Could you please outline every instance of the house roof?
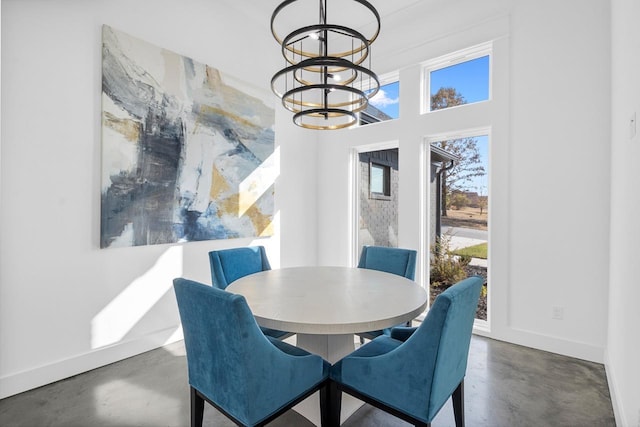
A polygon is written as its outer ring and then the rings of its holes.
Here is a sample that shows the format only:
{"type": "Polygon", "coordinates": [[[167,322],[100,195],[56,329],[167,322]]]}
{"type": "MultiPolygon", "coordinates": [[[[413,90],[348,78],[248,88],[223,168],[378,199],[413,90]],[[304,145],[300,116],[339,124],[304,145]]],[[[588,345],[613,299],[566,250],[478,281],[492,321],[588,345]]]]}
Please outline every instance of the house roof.
{"type": "Polygon", "coordinates": [[[360,120],[361,124],[366,124],[389,120],[394,119],[384,112],[369,103],[365,109],[365,110],[360,113],[360,120]]]}
{"type": "Polygon", "coordinates": [[[432,145],[430,146],[431,156],[431,162],[438,162],[459,161],[460,157],[436,146],[432,145]]]}

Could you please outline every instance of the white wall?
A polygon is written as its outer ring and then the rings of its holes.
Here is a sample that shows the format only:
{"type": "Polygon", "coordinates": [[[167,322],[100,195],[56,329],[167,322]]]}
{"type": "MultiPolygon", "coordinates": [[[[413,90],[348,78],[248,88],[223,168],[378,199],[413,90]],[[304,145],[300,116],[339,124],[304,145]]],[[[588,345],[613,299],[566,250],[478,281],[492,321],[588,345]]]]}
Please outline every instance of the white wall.
{"type": "Polygon", "coordinates": [[[610,37],[609,2],[600,0],[556,2],[515,2],[512,24],[511,168],[510,302],[509,313],[514,331],[521,332],[550,350],[602,362],[606,335],[608,263],[608,209],[610,138],[610,74],[609,61],[610,37]],[[564,321],[551,320],[552,306],[564,307],[564,321]]]}
{"type": "Polygon", "coordinates": [[[640,289],[637,270],[638,252],[637,244],[640,239],[640,224],[637,219],[640,208],[640,192],[637,187],[640,182],[640,135],[630,136],[630,120],[633,113],[640,119],[640,81],[637,76],[640,65],[640,29],[637,24],[637,18],[640,14],[640,3],[634,0],[613,0],[612,5],[612,121],[611,244],[610,269],[609,321],[606,361],[606,365],[610,388],[614,401],[618,426],[640,426],[640,370],[638,364],[640,357],[640,335],[637,330],[640,323],[640,311],[637,306],[640,299],[640,289]]]}
{"type": "Polygon", "coordinates": [[[602,362],[607,330],[607,295],[609,243],[610,125],[610,40],[609,1],[601,0],[542,1],[461,1],[433,12],[423,1],[407,13],[426,18],[406,20],[401,30],[394,29],[393,37],[406,42],[390,51],[382,38],[380,52],[373,43],[374,69],[381,73],[400,66],[400,119],[350,130],[322,134],[319,169],[319,263],[348,265],[352,258],[349,236],[350,228],[348,182],[350,167],[347,160],[353,147],[398,139],[400,158],[399,245],[422,250],[421,259],[427,256],[422,242],[420,193],[422,136],[491,125],[490,240],[490,336],[562,354],[602,362]],[[449,52],[494,39],[493,99],[487,103],[465,106],[465,113],[436,112],[431,117],[419,116],[420,70],[418,63],[449,52]],[[552,320],[552,307],[564,307],[564,320],[552,320]]]}
{"type": "Polygon", "coordinates": [[[99,249],[101,80],[101,28],[104,24],[213,66],[240,79],[267,89],[271,75],[281,66],[278,46],[269,33],[267,16],[263,22],[250,22],[238,7],[220,2],[196,0],[87,1],[3,0],[2,5],[2,106],[0,242],[0,398],[154,348],[181,336],[171,281],[174,277],[183,276],[210,283],[207,252],[212,249],[254,243],[265,244],[273,266],[314,264],[316,260],[315,209],[315,140],[289,124],[289,118],[278,109],[276,142],[280,156],[281,173],[276,184],[276,206],[279,229],[272,239],[243,239],[103,250],[99,249]]]}

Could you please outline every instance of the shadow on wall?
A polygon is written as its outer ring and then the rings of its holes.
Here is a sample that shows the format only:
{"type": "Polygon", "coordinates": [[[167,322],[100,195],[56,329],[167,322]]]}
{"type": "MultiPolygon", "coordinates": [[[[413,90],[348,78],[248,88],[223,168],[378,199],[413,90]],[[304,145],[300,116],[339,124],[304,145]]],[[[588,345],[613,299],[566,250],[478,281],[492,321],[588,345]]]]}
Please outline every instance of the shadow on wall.
{"type": "MultiPolygon", "coordinates": [[[[176,245],[168,248],[158,256],[154,263],[146,271],[135,278],[91,319],[91,350],[110,346],[152,334],[156,335],[153,340],[162,344],[170,343],[182,338],[182,333],[173,288],[173,278],[184,277],[185,271],[208,271],[209,265],[206,255],[208,249],[203,249],[201,245],[193,252],[183,245],[176,245]]],[[[264,245],[272,240],[254,239],[246,243],[234,238],[229,246],[262,245],[270,247],[274,266],[280,266],[279,245],[264,245]]],[[[280,212],[276,211],[271,226],[278,227],[280,212]]],[[[121,270],[123,259],[118,257],[116,262],[121,266],[113,270],[117,271],[121,270]]]]}

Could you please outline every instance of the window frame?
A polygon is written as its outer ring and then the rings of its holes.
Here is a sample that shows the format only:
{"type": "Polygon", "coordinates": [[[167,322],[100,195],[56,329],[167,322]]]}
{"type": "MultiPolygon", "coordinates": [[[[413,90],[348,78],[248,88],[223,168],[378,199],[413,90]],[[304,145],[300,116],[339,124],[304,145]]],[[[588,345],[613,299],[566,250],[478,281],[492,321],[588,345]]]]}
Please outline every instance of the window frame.
{"type": "Polygon", "coordinates": [[[440,111],[458,108],[490,101],[492,100],[493,60],[493,42],[487,42],[467,48],[456,51],[421,63],[421,82],[422,86],[421,95],[421,114],[428,114],[440,111]],[[485,56],[489,56],[489,69],[488,96],[486,100],[478,101],[447,108],[435,110],[431,110],[431,73],[446,68],[477,59],[485,56]]]}
{"type": "Polygon", "coordinates": [[[369,198],[379,200],[391,200],[391,165],[386,162],[378,160],[373,160],[369,159],[369,198]],[[374,168],[379,168],[383,171],[382,184],[383,188],[383,192],[373,191],[372,186],[372,176],[374,168]]]}

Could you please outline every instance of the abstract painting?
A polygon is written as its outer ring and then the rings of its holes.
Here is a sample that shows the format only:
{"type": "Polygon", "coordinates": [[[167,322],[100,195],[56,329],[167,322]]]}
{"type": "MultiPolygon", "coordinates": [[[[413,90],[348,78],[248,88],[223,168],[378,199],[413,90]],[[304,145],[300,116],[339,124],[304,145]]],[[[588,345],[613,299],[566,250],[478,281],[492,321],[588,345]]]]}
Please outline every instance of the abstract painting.
{"type": "Polygon", "coordinates": [[[267,236],[273,234],[274,196],[274,181],[278,172],[274,158],[274,140],[275,110],[268,105],[270,94],[240,82],[212,67],[138,39],[105,25],[103,29],[102,88],[102,177],[101,200],[101,247],[132,246],[232,238],[267,236]]]}

